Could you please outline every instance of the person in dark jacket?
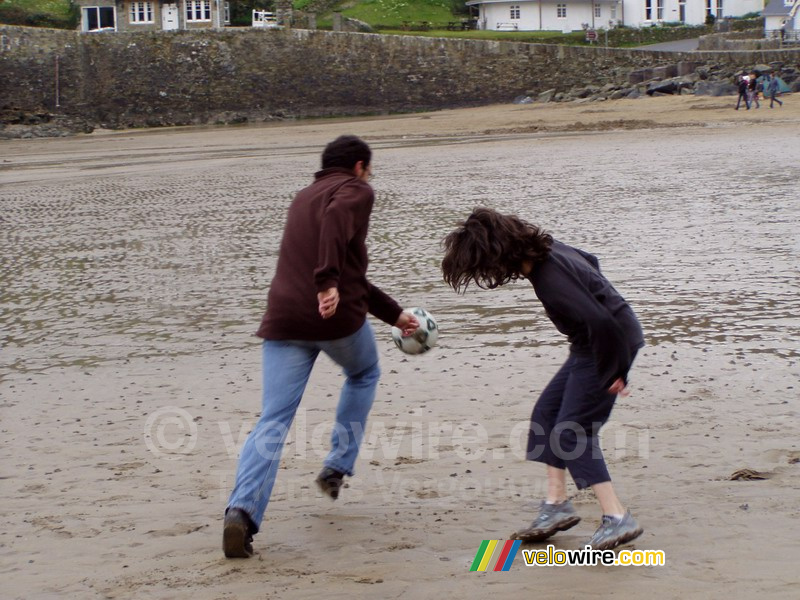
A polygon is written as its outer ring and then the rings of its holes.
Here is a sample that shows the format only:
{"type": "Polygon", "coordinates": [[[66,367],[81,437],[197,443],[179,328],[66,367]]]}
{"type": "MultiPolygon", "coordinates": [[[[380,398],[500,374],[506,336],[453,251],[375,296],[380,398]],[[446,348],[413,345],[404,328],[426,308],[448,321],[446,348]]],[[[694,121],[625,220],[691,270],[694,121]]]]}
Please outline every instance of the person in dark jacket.
{"type": "Polygon", "coordinates": [[[735,110],[739,110],[740,105],[742,100],[744,100],[747,110],[751,109],[750,108],[750,101],[749,97],[748,88],[749,77],[745,75],[740,75],[737,86],[738,92],[737,104],[736,105],[735,110]]]}
{"type": "Polygon", "coordinates": [[[372,329],[367,319],[367,312],[410,335],[419,326],[417,319],[367,279],[368,256],[365,244],[375,193],[368,182],[371,174],[371,150],[367,144],[355,136],[342,136],[327,145],[322,155],[322,170],[316,173],[313,183],[298,193],[289,208],[275,274],[268,293],[267,308],[256,335],[263,338],[263,389],[261,417],[243,445],[234,488],[226,508],[223,530],[223,548],[226,558],[245,558],[253,555],[252,536],[259,531],[277,474],[282,448],[319,352],[325,353],[344,370],[345,379],[339,399],[329,453],[315,482],[324,493],[336,500],[345,475],[352,476],[368,414],[373,402],[380,374],[377,349],[372,329]]]}
{"type": "Polygon", "coordinates": [[[759,99],[759,94],[763,89],[763,85],[760,84],[757,74],[754,71],[750,76],[748,83],[748,94],[750,106],[755,105],[755,108],[760,108],[759,99]]]}
{"type": "Polygon", "coordinates": [[[460,294],[473,282],[481,288],[493,289],[514,280],[528,279],[552,324],[571,342],[568,359],[543,391],[533,409],[526,458],[547,464],[548,492],[532,525],[516,533],[516,538],[526,541],[540,541],[576,525],[581,520],[566,495],[566,470],[570,473],[578,489],[592,487],[602,510],[601,525],[588,543],[595,549],[607,550],[635,539],[644,531],[616,496],[598,441],[599,430],[608,419],[618,395],[627,395],[628,373],[638,350],[644,345],[642,330],[633,310],[602,274],[596,257],[558,241],[538,227],[513,216],[504,215],[488,208],[478,208],[444,239],[445,254],[442,264],[444,281],[460,294]]]}

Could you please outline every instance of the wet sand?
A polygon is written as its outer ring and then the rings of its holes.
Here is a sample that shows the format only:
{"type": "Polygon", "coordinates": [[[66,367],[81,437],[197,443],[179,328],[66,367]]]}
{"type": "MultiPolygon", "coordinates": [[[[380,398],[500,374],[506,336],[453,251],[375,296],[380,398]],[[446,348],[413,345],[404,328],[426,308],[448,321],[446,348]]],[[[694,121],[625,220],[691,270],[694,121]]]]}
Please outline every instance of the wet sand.
{"type": "MultiPolygon", "coordinates": [[[[0,142],[0,284],[2,449],[0,550],[5,598],[415,598],[571,598],[580,596],[794,598],[800,579],[795,565],[800,524],[800,425],[797,400],[800,371],[799,234],[800,98],[787,97],[783,108],[734,112],[734,98],[671,97],[589,104],[501,106],[361,120],[345,119],[260,126],[107,132],[67,139],[0,142]],[[371,280],[407,306],[423,305],[437,316],[442,331],[438,346],[424,357],[406,357],[393,347],[388,327],[374,321],[384,372],[356,472],[336,504],[318,494],[313,482],[326,448],[341,378],[327,358],[319,360],[299,412],[252,560],[226,561],[221,554],[221,515],[233,482],[238,449],[260,410],[260,353],[254,331],[264,305],[287,205],[316,169],[323,143],[351,131],[373,144],[376,199],[370,234],[371,280]],[[527,567],[519,554],[508,573],[468,572],[482,539],[504,539],[531,520],[545,488],[543,467],[523,460],[524,428],[538,393],[565,358],[565,347],[525,283],[457,296],[441,283],[439,240],[477,204],[517,213],[600,257],[603,269],[640,315],[648,342],[633,367],[631,396],[619,401],[602,440],[618,492],[646,529],[633,548],[665,550],[665,567],[527,567]],[[730,479],[740,468],[758,471],[764,479],[730,479]]],[[[574,498],[584,521],[550,540],[559,548],[580,548],[598,526],[599,509],[583,492],[574,498]]]]}

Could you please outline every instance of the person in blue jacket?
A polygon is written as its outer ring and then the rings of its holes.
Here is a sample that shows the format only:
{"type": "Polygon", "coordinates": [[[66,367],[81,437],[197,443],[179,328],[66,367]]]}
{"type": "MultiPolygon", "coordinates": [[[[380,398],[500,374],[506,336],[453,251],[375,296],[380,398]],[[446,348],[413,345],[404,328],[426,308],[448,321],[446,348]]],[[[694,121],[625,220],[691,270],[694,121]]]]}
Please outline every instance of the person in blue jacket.
{"type": "Polygon", "coordinates": [[[644,531],[616,495],[598,441],[599,430],[608,419],[618,395],[627,396],[628,373],[638,350],[644,345],[642,329],[633,310],[602,274],[596,257],[559,241],[540,228],[515,216],[505,215],[488,208],[478,208],[445,238],[442,269],[445,282],[460,294],[472,283],[483,289],[493,289],[514,280],[527,279],[531,284],[548,317],[570,343],[569,357],[541,394],[532,412],[526,458],[547,464],[548,492],[532,525],[514,535],[524,541],[541,541],[576,525],[581,520],[566,493],[566,471],[570,473],[578,489],[592,488],[603,512],[600,526],[588,543],[593,549],[608,550],[637,538],[644,531]]]}
{"type": "Polygon", "coordinates": [[[784,103],[776,97],[780,89],[780,82],[777,77],[777,75],[773,72],[768,78],[766,85],[766,90],[768,95],[770,99],[770,108],[774,108],[774,103],[777,102],[781,107],[784,103]]]}

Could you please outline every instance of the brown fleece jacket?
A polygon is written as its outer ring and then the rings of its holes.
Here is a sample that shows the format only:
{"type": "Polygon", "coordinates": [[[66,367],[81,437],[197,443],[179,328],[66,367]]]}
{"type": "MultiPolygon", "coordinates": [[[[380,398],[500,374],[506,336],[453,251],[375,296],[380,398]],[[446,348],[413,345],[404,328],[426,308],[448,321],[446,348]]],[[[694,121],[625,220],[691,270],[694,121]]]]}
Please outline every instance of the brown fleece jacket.
{"type": "Polygon", "coordinates": [[[351,170],[340,168],[328,168],[316,173],[314,182],[297,194],[289,209],[276,270],[268,295],[266,312],[256,335],[270,340],[328,340],[341,338],[355,333],[363,324],[368,312],[392,326],[403,310],[393,299],[369,282],[366,277],[368,258],[365,242],[375,195],[369,184],[357,178],[351,170]],[[340,299],[336,313],[330,319],[322,319],[318,312],[317,293],[332,287],[338,288],[340,299]]]}

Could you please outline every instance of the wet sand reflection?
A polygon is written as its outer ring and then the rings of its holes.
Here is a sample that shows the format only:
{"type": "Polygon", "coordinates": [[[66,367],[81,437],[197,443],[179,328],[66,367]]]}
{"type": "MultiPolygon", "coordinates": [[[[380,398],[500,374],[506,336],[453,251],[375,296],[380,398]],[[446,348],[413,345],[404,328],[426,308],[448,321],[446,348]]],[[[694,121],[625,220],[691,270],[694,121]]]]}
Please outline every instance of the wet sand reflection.
{"type": "MultiPolygon", "coordinates": [[[[376,199],[370,234],[371,279],[407,306],[422,305],[435,314],[442,328],[441,349],[562,344],[561,339],[544,316],[529,285],[522,281],[493,292],[471,291],[459,297],[444,287],[439,269],[441,238],[476,205],[491,206],[541,224],[562,240],[598,254],[605,272],[640,315],[650,344],[672,342],[736,353],[757,351],[794,362],[800,353],[799,237],[800,206],[795,165],[800,164],[800,149],[792,132],[773,131],[771,143],[754,152],[731,131],[717,130],[713,135],[674,130],[572,135],[533,135],[373,141],[376,199]]],[[[247,344],[259,320],[277,252],[286,209],[294,193],[309,181],[321,148],[291,144],[268,150],[258,144],[258,131],[243,129],[241,147],[215,153],[213,148],[171,152],[170,140],[180,140],[180,133],[159,135],[160,146],[126,156],[124,147],[110,156],[53,156],[0,171],[6,184],[0,190],[0,304],[4,337],[2,365],[23,372],[67,365],[85,365],[166,354],[188,354],[247,344]]]]}

